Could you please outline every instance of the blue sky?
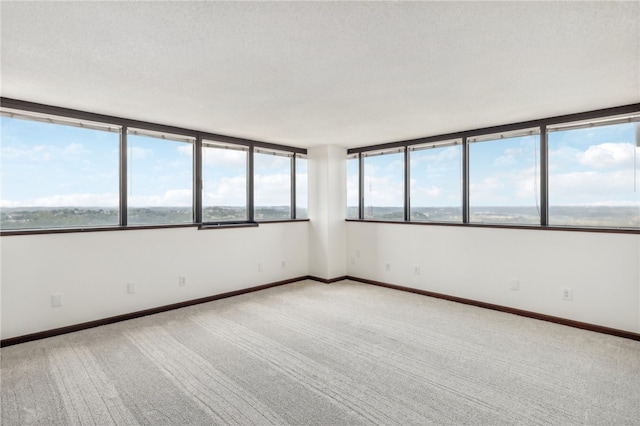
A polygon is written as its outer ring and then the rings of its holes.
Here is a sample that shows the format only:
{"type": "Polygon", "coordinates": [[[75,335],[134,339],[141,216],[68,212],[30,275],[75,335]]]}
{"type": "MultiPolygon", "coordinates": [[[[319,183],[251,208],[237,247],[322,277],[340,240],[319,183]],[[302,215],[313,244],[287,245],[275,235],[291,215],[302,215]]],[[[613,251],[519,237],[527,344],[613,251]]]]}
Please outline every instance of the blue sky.
{"type": "MultiPolygon", "coordinates": [[[[35,206],[95,206],[118,207],[118,155],[119,135],[115,133],[1,117],[1,146],[2,185],[0,205],[4,207],[35,206]]],[[[634,140],[635,123],[628,123],[575,130],[551,132],[549,136],[550,205],[640,205],[640,173],[635,173],[638,152],[634,140]]],[[[520,137],[470,144],[471,205],[496,205],[535,206],[537,192],[537,137],[520,137]]],[[[192,201],[192,167],[193,149],[192,144],[129,134],[129,202],[131,206],[190,206],[192,201]]],[[[412,152],[412,206],[457,206],[460,202],[460,146],[449,146],[412,152]]],[[[204,192],[204,205],[244,205],[246,197],[246,152],[226,149],[209,149],[205,154],[203,164],[204,192]]],[[[367,205],[386,206],[402,206],[402,154],[389,154],[366,158],[365,198],[367,205]]],[[[287,205],[289,201],[289,158],[256,153],[255,160],[256,205],[287,205]]],[[[348,206],[357,203],[357,177],[351,160],[348,172],[348,206]]],[[[306,201],[306,169],[298,177],[299,199],[306,201]]]]}
{"type": "MultiPolygon", "coordinates": [[[[549,133],[550,205],[640,205],[640,173],[634,173],[634,160],[640,168],[639,154],[634,141],[635,123],[629,123],[574,130],[558,131],[549,133]]],[[[470,206],[536,206],[539,191],[539,144],[537,135],[470,143],[470,206]]],[[[411,191],[412,207],[425,206],[459,206],[461,198],[460,146],[448,146],[411,152],[411,191]]],[[[402,202],[402,154],[393,153],[365,159],[365,205],[396,206],[402,202]]],[[[350,160],[347,166],[348,206],[357,205],[357,160],[350,160]]]]}
{"type": "MultiPolygon", "coordinates": [[[[1,121],[1,151],[2,181],[0,207],[38,206],[43,207],[82,206],[117,207],[119,198],[119,134],[63,125],[53,125],[36,121],[9,118],[2,116],[1,121]]],[[[128,202],[130,207],[192,206],[192,175],[193,147],[191,143],[130,134],[128,138],[128,202]]],[[[203,206],[227,205],[240,206],[246,205],[246,152],[228,149],[206,148],[203,158],[203,206]]],[[[256,205],[288,205],[290,201],[290,158],[280,156],[255,154],[255,171],[256,205]]],[[[297,162],[302,166],[298,173],[299,201],[306,201],[306,159],[297,162]]]]}

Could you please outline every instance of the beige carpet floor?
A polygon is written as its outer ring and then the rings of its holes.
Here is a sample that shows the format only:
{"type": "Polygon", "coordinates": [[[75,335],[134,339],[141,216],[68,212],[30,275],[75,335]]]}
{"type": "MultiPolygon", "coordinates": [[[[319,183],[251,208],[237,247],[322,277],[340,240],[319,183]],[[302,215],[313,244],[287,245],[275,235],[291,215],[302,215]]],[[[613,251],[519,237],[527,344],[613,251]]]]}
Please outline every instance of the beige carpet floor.
{"type": "Polygon", "coordinates": [[[310,280],[124,322],[1,349],[1,425],[275,425],[423,425],[427,424],[526,425],[640,425],[640,342],[349,281],[327,285],[310,280]]]}

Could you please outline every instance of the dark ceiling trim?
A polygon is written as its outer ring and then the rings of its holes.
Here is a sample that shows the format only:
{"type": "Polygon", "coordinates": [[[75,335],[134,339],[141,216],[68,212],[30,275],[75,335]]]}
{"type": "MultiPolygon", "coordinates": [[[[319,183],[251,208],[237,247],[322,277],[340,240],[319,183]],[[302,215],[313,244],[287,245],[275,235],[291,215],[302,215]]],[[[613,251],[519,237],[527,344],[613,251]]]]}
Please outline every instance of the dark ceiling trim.
{"type": "Polygon", "coordinates": [[[589,120],[606,116],[620,115],[640,112],[640,103],[636,103],[627,105],[584,112],[514,123],[462,131],[438,135],[406,140],[373,145],[348,149],[347,153],[351,154],[376,150],[404,147],[453,139],[466,138],[474,136],[497,133],[501,133],[528,128],[546,126],[575,121],[589,120]]]}
{"type": "Polygon", "coordinates": [[[160,132],[171,133],[189,136],[196,138],[199,136],[204,139],[235,144],[252,147],[252,146],[274,149],[301,154],[307,154],[307,150],[302,148],[236,137],[218,134],[144,121],[130,119],[67,108],[21,100],[10,98],[0,97],[0,107],[15,109],[37,113],[61,116],[77,119],[111,124],[133,128],[140,128],[160,132]]]}

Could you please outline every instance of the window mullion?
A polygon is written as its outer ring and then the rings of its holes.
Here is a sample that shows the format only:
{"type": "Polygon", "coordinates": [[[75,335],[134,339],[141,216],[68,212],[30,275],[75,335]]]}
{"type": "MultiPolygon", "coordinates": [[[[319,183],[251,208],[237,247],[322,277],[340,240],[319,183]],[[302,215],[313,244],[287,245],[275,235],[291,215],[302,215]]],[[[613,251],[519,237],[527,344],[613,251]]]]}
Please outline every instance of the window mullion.
{"type": "Polygon", "coordinates": [[[127,226],[128,220],[127,214],[128,210],[128,198],[127,194],[128,190],[128,168],[127,145],[127,135],[128,130],[127,126],[122,126],[120,133],[120,155],[119,159],[120,164],[119,177],[120,175],[119,190],[119,226],[127,226]]]}
{"type": "Polygon", "coordinates": [[[296,160],[297,154],[294,153],[291,157],[291,168],[290,166],[291,172],[291,218],[295,220],[297,215],[296,208],[296,160]]]}
{"type": "Polygon", "coordinates": [[[198,136],[194,144],[194,175],[193,182],[194,192],[193,196],[194,214],[194,223],[202,223],[203,219],[203,201],[202,193],[203,189],[202,178],[203,174],[202,161],[202,152],[203,146],[202,141],[202,137],[198,136]]]}
{"type": "Polygon", "coordinates": [[[462,222],[465,224],[469,223],[469,144],[468,139],[464,136],[462,144],[462,188],[462,222]]]}
{"type": "Polygon", "coordinates": [[[255,222],[255,218],[254,189],[254,154],[255,148],[252,144],[249,148],[247,159],[248,164],[247,171],[247,185],[246,189],[247,193],[247,220],[250,222],[255,222]]]}
{"type": "Polygon", "coordinates": [[[404,210],[404,221],[410,221],[410,165],[409,150],[406,146],[404,149],[404,210]]]}
{"type": "Polygon", "coordinates": [[[362,153],[358,153],[358,160],[359,186],[358,195],[359,199],[358,206],[358,218],[363,221],[364,217],[364,159],[362,153]]]}
{"type": "Polygon", "coordinates": [[[549,226],[549,208],[548,185],[549,178],[548,175],[549,170],[548,165],[548,134],[546,125],[542,125],[540,129],[540,209],[541,207],[540,216],[541,226],[549,226]]]}

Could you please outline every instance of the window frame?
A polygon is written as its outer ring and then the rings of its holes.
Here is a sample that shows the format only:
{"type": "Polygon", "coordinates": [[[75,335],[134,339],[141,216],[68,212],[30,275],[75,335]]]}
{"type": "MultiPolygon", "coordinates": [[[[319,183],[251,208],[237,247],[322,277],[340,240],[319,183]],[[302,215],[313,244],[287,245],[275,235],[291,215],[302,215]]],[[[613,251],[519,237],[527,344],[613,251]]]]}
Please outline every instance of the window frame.
{"type": "Polygon", "coordinates": [[[462,139],[462,193],[463,216],[462,223],[448,222],[412,221],[408,216],[410,212],[410,162],[405,160],[405,221],[393,221],[374,219],[365,219],[362,213],[363,205],[363,168],[360,162],[359,177],[360,182],[359,195],[359,206],[360,214],[358,218],[346,218],[345,221],[421,225],[430,226],[454,226],[492,228],[538,230],[616,233],[640,234],[640,228],[567,226],[549,224],[549,194],[548,127],[556,128],[568,123],[583,122],[585,126],[591,121],[609,124],[620,117],[640,114],[640,103],[558,116],[490,127],[456,132],[390,143],[347,149],[347,158],[357,156],[361,159],[369,152],[387,149],[404,149],[406,153],[416,146],[444,142],[448,140],[462,139]],[[539,154],[538,158],[540,214],[540,223],[532,225],[470,222],[469,207],[469,146],[472,140],[508,133],[529,131],[534,128],[539,128],[539,154]]]}
{"type": "MultiPolygon", "coordinates": [[[[236,227],[251,227],[258,226],[253,214],[254,188],[253,158],[255,149],[268,149],[289,153],[293,163],[296,155],[307,155],[307,149],[241,138],[150,122],[107,115],[8,98],[0,97],[0,111],[5,114],[23,115],[33,119],[50,122],[57,118],[67,124],[77,122],[93,122],[103,130],[103,126],[120,132],[119,157],[119,221],[117,225],[99,226],[86,226],[59,228],[0,229],[0,236],[90,232],[195,227],[202,230],[236,227]],[[189,223],[149,224],[128,225],[127,178],[127,135],[130,128],[142,132],[170,134],[194,141],[193,170],[193,221],[189,223]],[[247,187],[247,206],[248,216],[246,221],[216,222],[202,222],[202,144],[204,140],[239,146],[248,150],[247,187]]],[[[294,206],[292,210],[289,218],[270,221],[262,221],[259,223],[306,221],[310,219],[296,219],[294,206]]],[[[291,199],[295,202],[295,174],[291,175],[291,199]]],[[[292,164],[291,170],[295,171],[295,164],[292,164]]]]}
{"type": "Polygon", "coordinates": [[[407,180],[407,184],[408,189],[407,193],[408,197],[407,204],[407,221],[423,223],[445,223],[460,224],[464,215],[463,197],[464,189],[462,183],[463,178],[464,160],[464,146],[462,138],[454,138],[456,139],[442,140],[428,143],[411,145],[407,146],[406,150],[408,154],[405,164],[409,166],[406,172],[408,176],[407,180]],[[460,195],[459,193],[460,199],[461,217],[459,221],[416,220],[411,218],[413,205],[411,199],[411,166],[412,154],[415,152],[427,151],[433,149],[451,147],[453,146],[460,146],[460,195]]]}
{"type": "Polygon", "coordinates": [[[251,175],[253,181],[253,205],[252,214],[253,220],[259,223],[271,223],[284,221],[295,220],[296,212],[296,196],[295,192],[296,176],[296,165],[295,161],[296,157],[296,153],[273,148],[256,147],[252,150],[253,162],[252,160],[253,168],[251,175]],[[267,219],[269,218],[258,220],[256,217],[256,210],[257,206],[255,200],[255,154],[267,155],[272,155],[281,157],[285,157],[289,159],[289,179],[290,183],[289,194],[289,218],[277,218],[267,219]]]}
{"type": "MultiPolygon", "coordinates": [[[[403,205],[402,219],[393,220],[389,220],[389,222],[406,222],[409,199],[407,188],[408,190],[409,169],[406,164],[408,156],[408,151],[407,147],[394,147],[376,150],[372,150],[360,153],[360,157],[359,168],[361,176],[360,177],[360,190],[362,191],[359,198],[363,206],[359,210],[364,221],[365,220],[381,220],[374,218],[366,218],[366,200],[364,190],[366,184],[365,180],[366,162],[366,158],[383,157],[386,155],[391,155],[400,154],[402,157],[402,176],[401,180],[402,188],[401,198],[403,205]]],[[[374,206],[372,204],[371,209],[372,215],[374,206]]]]}
{"type": "Polygon", "coordinates": [[[150,130],[143,127],[135,127],[125,126],[121,132],[121,145],[120,149],[121,161],[121,204],[126,211],[121,211],[121,226],[135,226],[139,227],[156,226],[189,225],[195,221],[195,175],[196,138],[194,137],[176,133],[162,132],[155,130],[150,130]],[[129,211],[132,207],[129,205],[130,191],[129,185],[131,181],[130,173],[132,170],[133,165],[128,154],[130,151],[129,140],[129,136],[139,136],[159,139],[191,144],[192,156],[191,172],[192,176],[191,188],[192,192],[191,217],[191,222],[183,222],[155,224],[145,224],[143,223],[129,224],[129,211]],[[122,166],[123,160],[125,164],[122,166]]]}
{"type": "Polygon", "coordinates": [[[249,207],[251,195],[249,191],[249,183],[251,171],[249,165],[250,165],[251,147],[243,145],[233,144],[222,142],[215,140],[205,138],[200,140],[200,145],[198,149],[201,164],[199,177],[199,194],[196,195],[199,202],[199,207],[197,213],[199,213],[197,222],[201,223],[202,227],[223,226],[227,226],[238,225],[252,221],[252,216],[249,211],[249,207]],[[245,220],[226,220],[210,221],[204,220],[204,209],[205,209],[203,197],[204,193],[204,171],[205,167],[204,160],[204,150],[207,146],[230,149],[246,152],[245,186],[246,190],[245,201],[245,207],[246,213],[245,220]]]}
{"type": "MultiPolygon", "coordinates": [[[[595,119],[566,122],[547,126],[547,133],[546,137],[547,149],[547,161],[551,160],[548,149],[550,142],[549,137],[552,133],[559,132],[573,131],[587,129],[597,129],[608,126],[612,126],[626,124],[635,124],[634,135],[635,139],[634,156],[634,168],[637,168],[637,152],[640,147],[640,112],[627,114],[617,115],[611,115],[595,119]]],[[[547,224],[551,227],[591,229],[589,228],[614,229],[640,229],[640,225],[633,227],[622,227],[590,225],[551,224],[552,218],[551,212],[552,204],[549,198],[551,194],[549,187],[552,176],[549,171],[547,185],[547,224]]],[[[638,181],[634,171],[634,187],[638,181]]],[[[605,205],[605,207],[612,207],[612,205],[605,205]]],[[[549,162],[546,166],[549,167],[549,162]]]]}
{"type": "Polygon", "coordinates": [[[537,226],[541,225],[542,209],[540,198],[541,197],[540,158],[541,136],[540,138],[541,127],[534,127],[530,128],[524,128],[507,132],[487,133],[467,138],[467,158],[469,182],[468,183],[467,194],[468,224],[479,224],[514,225],[521,225],[513,222],[485,222],[473,220],[472,215],[472,210],[471,171],[471,163],[472,161],[471,148],[475,143],[484,144],[499,141],[532,136],[538,136],[538,147],[534,159],[537,176],[534,176],[534,180],[537,178],[536,186],[538,190],[536,196],[538,205],[536,206],[538,211],[538,223],[523,223],[522,226],[537,226]]]}

